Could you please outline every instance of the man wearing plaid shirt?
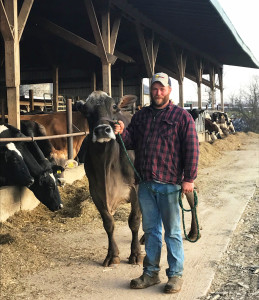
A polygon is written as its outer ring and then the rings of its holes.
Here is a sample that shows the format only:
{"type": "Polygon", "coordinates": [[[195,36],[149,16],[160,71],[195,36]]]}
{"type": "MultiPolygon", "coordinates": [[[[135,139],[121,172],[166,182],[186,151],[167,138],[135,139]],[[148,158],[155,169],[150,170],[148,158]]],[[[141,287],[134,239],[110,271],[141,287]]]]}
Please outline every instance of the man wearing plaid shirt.
{"type": "Polygon", "coordinates": [[[119,125],[115,125],[115,134],[120,133],[127,149],[135,150],[135,167],[141,177],[139,181],[139,200],[142,216],[143,229],[145,233],[145,246],[146,254],[143,264],[143,274],[138,278],[131,280],[130,287],[134,289],[146,288],[159,283],[160,260],[162,244],[162,223],[164,227],[167,250],[168,269],[166,271],[168,281],[164,289],[164,293],[174,293],[180,291],[183,281],[181,277],[183,272],[184,255],[180,221],[180,210],[178,201],[180,190],[184,193],[193,192],[195,179],[197,175],[197,171],[199,152],[199,143],[193,119],[187,111],[173,104],[169,99],[172,88],[170,79],[166,73],[157,73],[151,79],[151,105],[143,108],[133,116],[130,124],[125,129],[123,122],[119,121],[119,125]]]}

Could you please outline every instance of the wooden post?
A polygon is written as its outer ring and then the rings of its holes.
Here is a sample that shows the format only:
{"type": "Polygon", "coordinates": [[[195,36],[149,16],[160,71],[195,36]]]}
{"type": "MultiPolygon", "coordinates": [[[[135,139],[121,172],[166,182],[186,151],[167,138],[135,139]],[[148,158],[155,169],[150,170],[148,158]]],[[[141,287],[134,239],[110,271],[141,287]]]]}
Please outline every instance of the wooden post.
{"type": "Polygon", "coordinates": [[[196,81],[197,85],[198,101],[198,108],[201,109],[202,107],[201,90],[202,79],[203,71],[203,62],[201,60],[197,60],[195,57],[194,62],[194,66],[196,81]]]}
{"type": "Polygon", "coordinates": [[[7,96],[8,118],[8,123],[19,129],[20,129],[20,103],[19,105],[20,97],[19,93],[20,77],[20,63],[19,46],[18,23],[18,18],[17,13],[18,9],[17,4],[17,0],[10,0],[5,2],[5,7],[2,6],[3,4],[1,3],[1,30],[4,38],[5,44],[5,70],[6,78],[7,96]],[[6,12],[4,20],[4,11],[6,12]],[[9,18],[6,21],[6,15],[9,18]]]}
{"type": "Polygon", "coordinates": [[[215,109],[215,71],[214,66],[211,66],[209,70],[210,78],[210,85],[211,91],[212,109],[215,109]]]}
{"type": "Polygon", "coordinates": [[[32,89],[30,89],[29,92],[29,97],[30,107],[30,111],[34,111],[34,94],[32,89]]]}
{"type": "Polygon", "coordinates": [[[110,96],[112,96],[111,85],[111,65],[110,63],[106,63],[102,62],[102,70],[103,86],[103,91],[107,93],[110,96]]]}
{"type": "Polygon", "coordinates": [[[173,57],[175,64],[177,67],[176,74],[179,86],[179,105],[180,107],[184,107],[183,88],[183,82],[185,75],[186,65],[187,57],[184,53],[183,50],[176,50],[174,46],[172,44],[171,47],[173,57]]]}
{"type": "MultiPolygon", "coordinates": [[[[72,120],[72,99],[67,99],[66,116],[67,114],[67,132],[68,134],[73,133],[72,120]]],[[[67,143],[68,159],[73,159],[73,137],[68,137],[67,139],[67,143]]]]}
{"type": "Polygon", "coordinates": [[[197,82],[197,86],[198,100],[198,108],[201,109],[202,109],[202,104],[201,89],[201,84],[198,84],[197,82]]]}
{"type": "Polygon", "coordinates": [[[19,129],[20,129],[20,96],[19,92],[20,80],[20,53],[19,43],[30,11],[34,0],[28,0],[23,2],[19,12],[19,25],[18,22],[18,9],[17,0],[7,0],[5,1],[0,1],[0,27],[2,35],[4,40],[5,46],[5,70],[6,78],[7,96],[8,118],[8,123],[19,129]]]}
{"type": "Polygon", "coordinates": [[[119,98],[121,99],[122,98],[124,94],[123,87],[123,79],[124,78],[120,77],[119,82],[119,98]]]}
{"type": "Polygon", "coordinates": [[[179,106],[183,108],[184,106],[183,90],[183,81],[178,81],[179,85],[179,106]]]}
{"type": "Polygon", "coordinates": [[[92,73],[91,82],[91,91],[96,91],[96,73],[94,72],[92,73]]]}
{"type": "Polygon", "coordinates": [[[1,99],[0,97],[1,105],[1,120],[3,124],[5,121],[5,99],[1,93],[0,95],[1,99]]]}
{"type": "Polygon", "coordinates": [[[223,113],[224,111],[224,105],[223,90],[223,68],[219,68],[218,73],[219,82],[220,90],[221,105],[221,109],[223,113]]]}
{"type": "Polygon", "coordinates": [[[54,67],[53,72],[53,109],[56,113],[58,110],[58,100],[59,90],[58,73],[58,67],[54,67]]]}
{"type": "Polygon", "coordinates": [[[144,86],[143,79],[141,79],[140,88],[140,106],[143,107],[144,105],[144,86]]]}

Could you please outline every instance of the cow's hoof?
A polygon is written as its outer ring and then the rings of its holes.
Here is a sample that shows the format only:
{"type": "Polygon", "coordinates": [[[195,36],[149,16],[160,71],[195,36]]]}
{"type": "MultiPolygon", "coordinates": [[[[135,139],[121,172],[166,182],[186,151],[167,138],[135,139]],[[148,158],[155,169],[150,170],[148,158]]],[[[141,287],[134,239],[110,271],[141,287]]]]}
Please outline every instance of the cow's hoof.
{"type": "Polygon", "coordinates": [[[194,233],[190,231],[188,235],[187,234],[188,240],[189,238],[192,242],[193,241],[200,239],[201,238],[201,234],[199,232],[199,236],[198,239],[197,239],[198,233],[196,233],[198,232],[194,233]]]}
{"type": "Polygon", "coordinates": [[[137,264],[141,264],[143,263],[144,255],[140,254],[137,255],[131,254],[129,258],[127,259],[129,259],[128,263],[131,264],[135,265],[137,264]]]}
{"type": "Polygon", "coordinates": [[[139,241],[140,245],[145,245],[145,235],[143,234],[139,241]]]}
{"type": "Polygon", "coordinates": [[[120,264],[120,258],[117,256],[107,256],[104,261],[103,264],[104,267],[108,267],[112,265],[119,264],[120,264]]]}

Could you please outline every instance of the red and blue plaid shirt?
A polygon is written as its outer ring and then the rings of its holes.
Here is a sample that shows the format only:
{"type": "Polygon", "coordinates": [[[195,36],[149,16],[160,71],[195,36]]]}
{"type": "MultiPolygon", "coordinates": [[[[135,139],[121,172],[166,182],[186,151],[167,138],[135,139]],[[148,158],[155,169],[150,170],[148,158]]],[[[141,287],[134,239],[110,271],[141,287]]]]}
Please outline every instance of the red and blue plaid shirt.
{"type": "Polygon", "coordinates": [[[135,150],[135,167],[143,180],[148,181],[156,181],[173,184],[181,184],[182,181],[193,182],[197,176],[197,172],[199,152],[199,143],[193,118],[187,111],[175,105],[170,101],[168,106],[164,109],[160,110],[156,110],[151,106],[143,108],[133,116],[131,122],[127,128],[123,131],[122,136],[124,142],[127,149],[135,150]]]}

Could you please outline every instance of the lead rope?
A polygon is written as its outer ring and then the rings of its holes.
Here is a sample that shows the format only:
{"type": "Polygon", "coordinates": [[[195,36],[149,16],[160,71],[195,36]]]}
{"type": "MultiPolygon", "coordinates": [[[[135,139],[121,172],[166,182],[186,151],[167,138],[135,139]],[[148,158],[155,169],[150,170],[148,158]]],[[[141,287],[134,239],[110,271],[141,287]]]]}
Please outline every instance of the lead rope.
{"type": "MultiPolygon", "coordinates": [[[[194,207],[190,209],[186,209],[183,207],[181,193],[181,189],[178,190],[173,192],[167,193],[162,193],[154,190],[149,187],[148,188],[154,193],[158,193],[164,195],[168,195],[179,192],[179,204],[182,210],[182,220],[185,238],[190,242],[194,243],[198,240],[200,236],[198,219],[197,214],[197,210],[196,208],[198,204],[198,199],[196,191],[193,191],[194,195],[194,207]],[[194,211],[195,218],[197,225],[197,236],[195,240],[191,240],[188,236],[186,232],[184,214],[184,212],[191,212],[189,211],[194,211]]],[[[137,171],[129,156],[124,143],[120,134],[119,132],[118,134],[119,138],[124,151],[130,164],[132,167],[135,173],[141,182],[143,181],[140,175],[137,171]]]]}

